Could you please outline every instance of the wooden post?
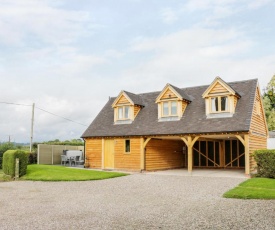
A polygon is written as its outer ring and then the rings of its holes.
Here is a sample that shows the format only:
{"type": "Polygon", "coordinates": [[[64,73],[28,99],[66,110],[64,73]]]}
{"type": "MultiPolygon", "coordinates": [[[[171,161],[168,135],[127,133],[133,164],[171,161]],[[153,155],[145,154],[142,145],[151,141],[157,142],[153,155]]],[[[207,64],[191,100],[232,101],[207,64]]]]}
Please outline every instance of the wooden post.
{"type": "MultiPolygon", "coordinates": [[[[105,149],[104,151],[104,146],[105,142],[104,144],[104,138],[102,138],[102,169],[104,169],[104,164],[105,160],[104,157],[105,157],[104,153],[105,149]]],[[[116,143],[117,142],[113,143],[116,144],[116,143]]]]}
{"type": "Polygon", "coordinates": [[[188,173],[191,174],[192,174],[193,158],[193,146],[195,143],[199,138],[199,136],[195,137],[194,138],[193,140],[191,136],[188,136],[187,139],[183,137],[181,139],[184,141],[188,148],[188,173]]]}
{"type": "Polygon", "coordinates": [[[220,141],[219,144],[219,148],[220,162],[220,167],[224,167],[225,165],[225,146],[224,148],[225,144],[225,141],[223,140],[224,141],[220,141]]]}
{"type": "Polygon", "coordinates": [[[141,145],[141,149],[142,147],[141,154],[141,165],[142,163],[141,168],[141,170],[146,170],[145,163],[146,165],[145,158],[145,148],[148,143],[151,139],[152,138],[147,138],[145,141],[142,137],[141,140],[142,138],[141,145]]]}
{"type": "Polygon", "coordinates": [[[15,163],[15,180],[19,178],[19,158],[16,158],[15,163]]]}
{"type": "Polygon", "coordinates": [[[144,160],[145,154],[145,148],[143,147],[144,143],[144,138],[140,138],[140,169],[141,171],[145,169],[144,165],[145,159],[144,160]]]}
{"type": "Polygon", "coordinates": [[[244,138],[245,146],[244,144],[245,150],[245,173],[246,175],[250,175],[250,163],[249,148],[249,136],[247,133],[245,136],[244,134],[244,138]]]}
{"type": "Polygon", "coordinates": [[[192,140],[191,136],[188,136],[187,141],[188,139],[188,173],[192,174],[190,173],[192,173],[193,160],[192,151],[193,153],[192,148],[192,144],[191,146],[192,140]]]}
{"type": "Polygon", "coordinates": [[[244,140],[240,135],[235,135],[242,143],[244,145],[245,153],[245,173],[246,175],[250,175],[250,163],[249,148],[249,134],[245,134],[244,136],[244,140]]]}

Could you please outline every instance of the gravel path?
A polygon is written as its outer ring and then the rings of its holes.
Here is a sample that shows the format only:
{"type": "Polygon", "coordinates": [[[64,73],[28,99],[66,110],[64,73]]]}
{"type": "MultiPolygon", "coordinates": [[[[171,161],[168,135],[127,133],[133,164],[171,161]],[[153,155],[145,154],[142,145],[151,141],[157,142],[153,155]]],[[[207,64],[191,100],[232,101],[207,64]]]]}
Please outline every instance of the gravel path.
{"type": "Polygon", "coordinates": [[[140,174],[134,174],[129,176],[99,181],[77,182],[36,182],[24,181],[0,183],[0,229],[103,229],[251,229],[275,229],[275,200],[248,200],[226,199],[221,197],[224,192],[246,179],[238,178],[186,177],[140,174]]]}

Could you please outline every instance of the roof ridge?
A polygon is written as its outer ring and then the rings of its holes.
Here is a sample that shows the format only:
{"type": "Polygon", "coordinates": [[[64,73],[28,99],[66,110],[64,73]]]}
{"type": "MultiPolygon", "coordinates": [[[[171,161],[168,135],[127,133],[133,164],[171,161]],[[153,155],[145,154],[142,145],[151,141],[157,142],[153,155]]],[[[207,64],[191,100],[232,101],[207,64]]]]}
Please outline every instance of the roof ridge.
{"type": "MultiPolygon", "coordinates": [[[[193,88],[206,87],[210,85],[211,84],[206,85],[190,86],[182,88],[180,88],[169,83],[166,83],[181,90],[193,88]]],[[[242,80],[230,82],[228,82],[224,81],[228,84],[233,84],[243,82],[253,81],[257,80],[258,82],[258,78],[254,78],[252,79],[242,80]]],[[[154,91],[142,93],[132,93],[133,94],[138,95],[136,96],[141,96],[146,94],[147,96],[147,94],[158,93],[162,92],[162,90],[157,90],[159,91],[154,91]]],[[[127,91],[123,90],[124,92],[128,92],[130,93],[132,92],[127,91]]]]}

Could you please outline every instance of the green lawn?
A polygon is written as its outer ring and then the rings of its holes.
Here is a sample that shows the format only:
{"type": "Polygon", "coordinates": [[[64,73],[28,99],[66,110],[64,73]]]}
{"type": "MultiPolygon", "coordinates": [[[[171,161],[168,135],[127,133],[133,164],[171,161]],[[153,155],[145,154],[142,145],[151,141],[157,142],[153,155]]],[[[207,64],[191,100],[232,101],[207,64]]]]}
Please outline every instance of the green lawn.
{"type": "MultiPolygon", "coordinates": [[[[129,175],[125,173],[109,172],[89,170],[77,168],[69,168],[62,166],[42,165],[38,165],[34,164],[32,165],[28,165],[27,172],[27,174],[21,177],[20,176],[20,180],[46,181],[77,181],[98,180],[111,178],[123,176],[129,175]]],[[[0,171],[0,182],[3,177],[3,171],[0,171]],[[1,175],[2,172],[2,177],[1,175]]]]}
{"type": "Polygon", "coordinates": [[[275,179],[261,178],[252,178],[240,184],[236,187],[226,192],[223,196],[223,197],[228,198],[251,199],[275,199],[275,179]]]}

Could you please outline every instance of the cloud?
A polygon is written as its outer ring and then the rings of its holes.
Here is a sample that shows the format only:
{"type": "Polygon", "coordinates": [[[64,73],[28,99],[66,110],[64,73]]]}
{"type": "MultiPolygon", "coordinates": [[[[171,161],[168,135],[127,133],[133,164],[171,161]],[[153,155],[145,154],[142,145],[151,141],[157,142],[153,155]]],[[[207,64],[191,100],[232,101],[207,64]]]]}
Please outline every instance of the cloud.
{"type": "Polygon", "coordinates": [[[245,36],[242,31],[234,29],[207,29],[191,28],[158,38],[138,39],[131,45],[130,50],[133,52],[147,52],[152,57],[145,60],[135,67],[124,72],[125,78],[132,75],[134,81],[139,78],[144,79],[137,87],[141,87],[145,80],[144,85],[152,85],[152,81],[155,80],[154,86],[156,86],[160,89],[168,82],[173,83],[180,87],[212,83],[210,79],[219,76],[223,78],[227,81],[233,81],[241,79],[259,78],[261,84],[266,84],[268,77],[272,76],[274,69],[275,55],[270,55],[262,57],[251,56],[250,52],[256,45],[255,41],[245,36]]]}
{"type": "Polygon", "coordinates": [[[178,20],[178,17],[176,11],[175,11],[170,8],[165,8],[161,10],[161,15],[163,22],[167,24],[171,24],[178,20]]]}
{"type": "Polygon", "coordinates": [[[105,52],[104,56],[108,58],[121,58],[126,54],[122,52],[114,49],[110,49],[106,51],[105,52]]]}
{"type": "Polygon", "coordinates": [[[273,4],[275,3],[271,0],[259,0],[261,1],[257,0],[251,0],[253,1],[249,1],[248,4],[248,8],[253,9],[254,9],[254,10],[262,7],[270,3],[274,3],[273,4]]]}
{"type": "Polygon", "coordinates": [[[0,11],[0,41],[6,44],[20,45],[21,46],[31,41],[38,43],[42,42],[48,44],[68,44],[72,42],[80,36],[84,36],[91,33],[88,26],[92,21],[90,13],[86,11],[67,10],[60,8],[55,5],[52,5],[53,1],[44,1],[28,0],[24,1],[18,0],[13,1],[2,1],[0,11]]]}

